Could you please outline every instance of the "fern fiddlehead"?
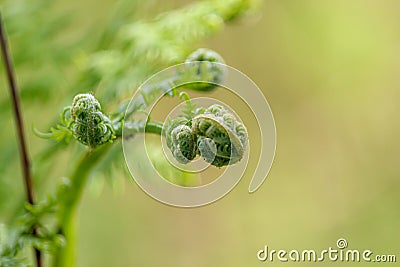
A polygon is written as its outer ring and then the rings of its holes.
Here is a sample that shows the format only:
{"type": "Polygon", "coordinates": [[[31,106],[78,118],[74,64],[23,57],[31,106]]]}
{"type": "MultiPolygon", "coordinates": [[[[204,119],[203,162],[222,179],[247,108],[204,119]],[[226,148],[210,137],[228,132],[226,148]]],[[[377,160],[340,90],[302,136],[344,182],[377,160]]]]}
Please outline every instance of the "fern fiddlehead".
{"type": "Polygon", "coordinates": [[[213,105],[205,110],[205,112],[194,117],[192,123],[192,127],[193,133],[199,138],[197,143],[199,150],[199,154],[208,162],[215,166],[220,167],[236,163],[242,159],[247,143],[247,131],[244,125],[240,122],[221,105],[213,105]]]}
{"type": "Polygon", "coordinates": [[[175,158],[181,163],[185,164],[191,161],[198,155],[204,158],[205,161],[217,167],[220,167],[237,163],[242,159],[246,148],[248,136],[245,126],[230,113],[221,105],[214,104],[205,109],[197,108],[197,113],[190,121],[186,118],[180,117],[167,123],[165,129],[167,144],[175,158]]]}
{"type": "Polygon", "coordinates": [[[197,146],[196,145],[196,137],[193,133],[191,128],[186,125],[178,125],[171,133],[171,142],[170,146],[174,156],[178,161],[185,164],[192,160],[196,157],[197,146]]]}
{"type": "Polygon", "coordinates": [[[221,55],[213,50],[205,48],[199,48],[193,52],[186,58],[185,63],[185,67],[183,72],[178,74],[182,76],[183,80],[187,79],[190,83],[186,84],[185,87],[189,89],[197,90],[202,91],[209,91],[217,87],[222,81],[226,72],[225,67],[225,63],[221,55]]]}
{"type": "Polygon", "coordinates": [[[100,104],[92,94],[79,94],[74,97],[70,111],[71,118],[72,120],[69,128],[72,130],[74,136],[79,142],[92,148],[110,142],[115,139],[114,130],[108,117],[102,113],[100,104]]]}

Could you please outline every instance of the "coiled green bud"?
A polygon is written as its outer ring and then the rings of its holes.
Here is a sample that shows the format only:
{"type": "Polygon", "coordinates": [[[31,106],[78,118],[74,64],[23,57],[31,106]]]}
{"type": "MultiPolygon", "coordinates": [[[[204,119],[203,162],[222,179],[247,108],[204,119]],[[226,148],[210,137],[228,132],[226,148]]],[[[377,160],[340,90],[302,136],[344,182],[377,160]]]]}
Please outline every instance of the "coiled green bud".
{"type": "Polygon", "coordinates": [[[224,78],[226,70],[224,65],[225,63],[222,57],[216,52],[212,50],[204,48],[199,48],[188,56],[185,63],[192,63],[188,65],[190,69],[185,71],[190,74],[190,81],[205,81],[203,82],[195,82],[184,86],[194,90],[207,91],[211,90],[221,84],[224,78]]]}
{"type": "Polygon", "coordinates": [[[181,117],[166,123],[164,130],[166,134],[167,144],[175,158],[181,163],[185,164],[196,158],[196,155],[203,157],[205,161],[215,166],[220,167],[236,163],[242,159],[246,148],[248,137],[246,127],[231,114],[221,105],[213,105],[206,109],[198,109],[200,114],[195,115],[192,120],[181,117]]]}
{"type": "Polygon", "coordinates": [[[166,138],[166,142],[168,147],[171,151],[175,159],[179,162],[185,164],[192,160],[196,157],[196,153],[197,149],[196,146],[196,141],[191,129],[188,125],[190,125],[190,121],[186,118],[182,117],[178,117],[177,119],[171,120],[164,124],[163,131],[166,138]]]}
{"type": "Polygon", "coordinates": [[[110,142],[115,139],[114,130],[108,117],[102,113],[100,104],[92,94],[77,94],[73,100],[70,112],[72,121],[70,127],[76,140],[93,149],[97,146],[110,142]]]}
{"type": "Polygon", "coordinates": [[[208,162],[215,166],[220,167],[236,163],[242,159],[246,146],[248,137],[246,127],[240,122],[221,105],[213,105],[205,110],[205,112],[194,117],[192,121],[192,128],[193,132],[198,138],[197,144],[200,155],[208,162]]]}
{"type": "Polygon", "coordinates": [[[194,159],[196,156],[197,149],[196,144],[196,137],[193,133],[191,127],[184,125],[179,125],[172,131],[171,136],[171,150],[175,158],[181,163],[185,164],[194,159]]]}

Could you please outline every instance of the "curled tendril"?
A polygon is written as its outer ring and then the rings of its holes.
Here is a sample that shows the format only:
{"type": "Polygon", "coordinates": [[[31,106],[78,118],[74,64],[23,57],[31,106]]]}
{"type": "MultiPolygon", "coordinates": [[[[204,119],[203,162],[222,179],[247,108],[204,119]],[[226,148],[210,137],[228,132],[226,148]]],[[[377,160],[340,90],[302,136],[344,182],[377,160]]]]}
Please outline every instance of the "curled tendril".
{"type": "Polygon", "coordinates": [[[197,144],[200,155],[208,162],[215,166],[220,167],[236,163],[242,159],[246,146],[248,137],[246,127],[240,122],[221,105],[213,105],[205,110],[205,112],[194,117],[192,121],[192,128],[193,132],[198,138],[197,144]]]}
{"type": "Polygon", "coordinates": [[[193,133],[191,127],[184,125],[179,125],[172,131],[171,136],[172,140],[171,145],[171,149],[175,158],[180,162],[185,164],[192,160],[196,157],[196,153],[197,149],[196,144],[196,137],[193,133]]]}
{"type": "Polygon", "coordinates": [[[183,117],[179,117],[173,120],[170,120],[164,124],[163,130],[165,134],[166,138],[166,142],[173,155],[177,160],[179,162],[185,164],[192,160],[196,155],[196,148],[192,148],[197,144],[192,138],[193,135],[190,127],[188,126],[190,122],[187,118],[183,117]],[[192,156],[193,150],[194,149],[194,156],[192,156]],[[190,144],[187,144],[189,140],[190,144]]]}
{"type": "Polygon", "coordinates": [[[70,108],[71,122],[69,126],[76,140],[92,148],[110,142],[115,139],[114,130],[108,117],[102,113],[100,104],[92,94],[79,94],[76,95],[70,108]]]}
{"type": "Polygon", "coordinates": [[[212,50],[204,48],[199,48],[190,54],[185,61],[187,67],[185,71],[185,75],[189,76],[187,81],[192,83],[185,85],[186,88],[189,88],[194,90],[207,91],[211,90],[218,86],[223,80],[226,70],[224,65],[225,63],[222,57],[216,52],[212,50]]]}
{"type": "Polygon", "coordinates": [[[185,164],[189,162],[199,155],[207,162],[215,166],[220,167],[233,164],[239,162],[242,158],[246,148],[248,137],[246,127],[231,114],[221,105],[213,105],[205,109],[198,109],[198,113],[190,120],[184,117],[180,117],[167,123],[165,128],[167,141],[167,144],[175,158],[180,162],[185,164]]]}

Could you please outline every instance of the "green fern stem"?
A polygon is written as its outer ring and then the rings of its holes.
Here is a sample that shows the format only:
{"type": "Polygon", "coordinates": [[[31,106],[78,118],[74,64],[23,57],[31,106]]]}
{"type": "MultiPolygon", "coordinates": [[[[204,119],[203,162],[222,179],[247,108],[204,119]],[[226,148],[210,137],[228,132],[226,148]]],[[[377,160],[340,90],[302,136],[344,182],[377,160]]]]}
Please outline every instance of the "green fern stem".
{"type": "Polygon", "coordinates": [[[60,210],[60,231],[65,237],[66,241],[66,246],[60,249],[59,253],[55,255],[54,262],[54,266],[59,267],[63,267],[74,266],[75,258],[76,229],[74,223],[78,204],[81,198],[82,192],[90,172],[92,169],[107,152],[111,146],[109,143],[94,150],[90,150],[85,153],[78,162],[77,166],[71,176],[69,188],[62,198],[62,207],[60,210]]]}
{"type": "MultiPolygon", "coordinates": [[[[60,224],[60,233],[63,234],[66,240],[66,246],[59,250],[59,252],[55,255],[53,267],[67,267],[74,266],[76,255],[75,251],[76,243],[76,217],[78,204],[81,198],[83,190],[88,179],[90,173],[96,165],[107,153],[113,144],[109,143],[101,146],[93,150],[89,150],[80,158],[74,171],[70,177],[70,184],[68,190],[66,190],[61,200],[62,205],[59,216],[60,224]]],[[[160,122],[147,122],[138,121],[133,128],[128,125],[127,128],[130,134],[142,133],[144,132],[148,133],[161,134],[163,126],[160,122]]],[[[122,137],[118,133],[117,131],[117,136],[122,137]]]]}

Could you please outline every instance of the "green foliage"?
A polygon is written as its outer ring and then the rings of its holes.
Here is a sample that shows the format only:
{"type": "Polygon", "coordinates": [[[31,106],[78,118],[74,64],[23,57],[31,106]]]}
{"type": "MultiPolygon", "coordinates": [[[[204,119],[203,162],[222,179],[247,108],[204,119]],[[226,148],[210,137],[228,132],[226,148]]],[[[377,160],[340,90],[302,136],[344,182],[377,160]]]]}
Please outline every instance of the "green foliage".
{"type": "MultiPolygon", "coordinates": [[[[50,100],[56,95],[57,89],[61,89],[60,78],[64,78],[64,73],[68,68],[74,49],[78,44],[78,40],[73,40],[69,42],[60,42],[59,40],[70,24],[72,14],[55,14],[51,12],[54,8],[54,1],[38,0],[33,1],[27,0],[5,0],[1,5],[4,17],[4,22],[12,47],[13,57],[16,68],[20,75],[19,84],[21,91],[21,97],[25,103],[31,103],[38,100],[44,103],[50,100]],[[33,73],[32,69],[36,69],[33,73]]],[[[2,108],[8,106],[8,98],[1,98],[0,111],[6,111],[2,108]]]]}
{"type": "Polygon", "coordinates": [[[154,73],[169,65],[182,62],[193,48],[202,40],[222,30],[225,22],[240,17],[253,8],[255,3],[251,0],[228,0],[220,1],[212,0],[193,3],[187,7],[162,14],[152,21],[136,21],[120,27],[112,44],[112,48],[99,51],[87,57],[84,61],[86,70],[85,79],[90,81],[87,86],[93,87],[101,81],[101,85],[97,90],[96,94],[103,99],[112,100],[124,97],[128,91],[137,86],[150,74],[154,73]]]}
{"type": "Polygon", "coordinates": [[[0,236],[0,266],[1,267],[22,266],[26,266],[24,257],[19,256],[19,252],[23,250],[25,246],[31,246],[44,252],[49,253],[54,253],[56,252],[65,245],[65,238],[59,234],[57,230],[49,224],[49,216],[53,216],[57,213],[60,203],[61,196],[65,194],[69,187],[69,181],[65,179],[62,184],[58,186],[57,190],[53,195],[49,195],[45,200],[40,203],[33,205],[26,203],[22,214],[18,216],[13,225],[12,229],[0,234],[2,234],[6,237],[4,241],[1,238],[4,236],[0,236]]]}
{"type": "MultiPolygon", "coordinates": [[[[8,36],[15,67],[17,71],[19,88],[24,110],[30,112],[32,108],[37,107],[39,102],[43,108],[60,95],[61,88],[64,87],[65,74],[70,66],[73,51],[77,44],[76,39],[69,42],[59,42],[58,40],[69,25],[71,14],[53,14],[53,1],[41,0],[5,0],[0,2],[0,7],[8,36]]],[[[0,212],[4,213],[11,205],[5,205],[7,198],[18,196],[20,192],[14,184],[18,159],[17,146],[15,139],[14,127],[11,120],[10,103],[7,92],[0,94],[0,127],[7,130],[1,134],[0,143],[1,148],[4,153],[4,157],[0,158],[0,181],[0,212]]],[[[4,67],[0,63],[0,88],[5,92],[6,80],[4,73],[4,67]]]]}
{"type": "MultiPolygon", "coordinates": [[[[83,37],[66,42],[63,37],[73,22],[70,14],[53,14],[51,1],[6,0],[4,4],[5,24],[9,34],[17,71],[21,76],[20,84],[23,103],[27,108],[38,108],[36,100],[40,100],[40,107],[56,98],[64,104],[80,91],[91,92],[111,109],[117,105],[121,106],[108,117],[104,114],[98,100],[91,94],[78,94],[71,105],[63,109],[55,126],[46,135],[35,130],[38,136],[54,140],[40,154],[42,159],[34,157],[34,163],[53,160],[57,152],[75,140],[88,147],[89,151],[78,157],[72,157],[74,168],[66,183],[59,184],[53,195],[36,205],[25,205],[21,215],[17,217],[0,248],[0,266],[24,266],[26,246],[34,247],[44,252],[56,255],[55,266],[68,266],[73,259],[70,254],[74,246],[70,231],[76,207],[87,179],[93,172],[106,173],[120,165],[122,153],[119,140],[123,127],[133,136],[139,132],[161,133],[164,126],[159,122],[134,119],[134,115],[152,103],[160,92],[170,96],[178,96],[174,84],[199,79],[208,83],[186,84],[185,88],[202,91],[209,91],[223,78],[224,72],[223,66],[209,65],[209,61],[223,63],[222,57],[211,50],[201,49],[186,57],[200,41],[220,31],[226,22],[240,17],[254,7],[251,0],[218,0],[196,2],[186,7],[162,14],[150,21],[132,20],[140,9],[137,1],[119,0],[121,6],[102,33],[79,32],[83,37]],[[126,99],[138,85],[155,72],[172,64],[186,61],[193,64],[183,65],[173,81],[167,81],[141,92],[141,97],[134,99],[133,109],[128,111],[129,120],[124,121],[126,99]]],[[[190,121],[206,111],[191,103],[188,95],[181,94],[186,100],[185,116],[176,119],[173,140],[179,151],[182,143],[189,144],[192,152],[183,154],[185,158],[192,159],[198,154],[197,134],[191,139],[181,133],[194,132],[190,121]]],[[[10,151],[9,156],[0,160],[0,173],[12,172],[12,162],[16,162],[14,135],[7,131],[1,141],[2,151],[10,151]]],[[[0,97],[0,114],[5,117],[9,111],[9,101],[0,97]]],[[[48,181],[48,169],[39,168],[40,173],[35,173],[34,177],[46,177],[40,181],[48,181]]],[[[162,172],[178,176],[161,163],[157,163],[162,172]]],[[[6,188],[5,180],[0,178],[0,189],[6,188]]],[[[1,193],[0,198],[10,197],[1,193]]],[[[6,122],[0,121],[1,127],[6,122]]]]}
{"type": "Polygon", "coordinates": [[[192,103],[191,99],[190,101],[190,96],[185,92],[181,92],[179,96],[180,96],[180,99],[184,99],[185,101],[185,108],[181,110],[184,115],[185,113],[186,118],[189,120],[191,120],[199,111],[196,104],[192,103]]]}

